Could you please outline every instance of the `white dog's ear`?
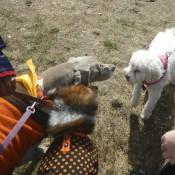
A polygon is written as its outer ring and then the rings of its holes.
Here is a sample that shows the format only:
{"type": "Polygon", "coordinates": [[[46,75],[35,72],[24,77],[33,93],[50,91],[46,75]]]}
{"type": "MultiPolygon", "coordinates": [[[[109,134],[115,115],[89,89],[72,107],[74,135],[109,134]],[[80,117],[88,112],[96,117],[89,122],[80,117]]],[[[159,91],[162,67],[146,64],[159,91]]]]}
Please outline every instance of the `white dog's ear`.
{"type": "Polygon", "coordinates": [[[149,66],[147,68],[147,72],[145,73],[149,76],[145,76],[148,78],[148,81],[155,81],[159,79],[160,79],[160,78],[164,72],[164,70],[162,64],[162,63],[159,58],[155,59],[157,58],[153,59],[155,58],[151,59],[153,60],[149,66]]]}

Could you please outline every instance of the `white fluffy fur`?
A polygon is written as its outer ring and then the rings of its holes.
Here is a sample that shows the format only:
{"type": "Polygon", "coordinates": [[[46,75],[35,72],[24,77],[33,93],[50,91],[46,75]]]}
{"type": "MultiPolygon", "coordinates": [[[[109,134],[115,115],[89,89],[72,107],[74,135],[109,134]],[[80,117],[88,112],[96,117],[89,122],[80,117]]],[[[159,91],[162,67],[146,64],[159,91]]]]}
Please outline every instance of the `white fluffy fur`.
{"type": "Polygon", "coordinates": [[[139,50],[133,53],[128,66],[124,69],[125,75],[129,83],[133,85],[133,91],[132,95],[131,104],[134,107],[138,105],[139,100],[143,83],[143,81],[152,82],[160,79],[160,78],[163,74],[165,70],[164,69],[163,64],[160,59],[160,55],[162,55],[168,52],[172,52],[168,59],[168,66],[167,71],[165,75],[161,81],[155,84],[148,86],[147,90],[148,92],[148,99],[146,103],[142,112],[141,117],[144,119],[148,119],[151,115],[154,108],[161,95],[163,88],[170,82],[175,85],[175,52],[174,54],[175,46],[175,28],[171,28],[163,32],[159,32],[155,37],[147,50],[139,50]]]}
{"type": "Polygon", "coordinates": [[[74,109],[69,106],[65,105],[61,99],[56,99],[54,102],[54,104],[55,108],[50,112],[49,125],[49,127],[55,127],[59,128],[55,130],[59,131],[67,125],[71,126],[70,125],[72,124],[73,125],[79,121],[79,122],[88,121],[92,123],[96,122],[95,121],[95,117],[91,116],[88,115],[83,113],[77,109],[77,110],[74,109]]]}

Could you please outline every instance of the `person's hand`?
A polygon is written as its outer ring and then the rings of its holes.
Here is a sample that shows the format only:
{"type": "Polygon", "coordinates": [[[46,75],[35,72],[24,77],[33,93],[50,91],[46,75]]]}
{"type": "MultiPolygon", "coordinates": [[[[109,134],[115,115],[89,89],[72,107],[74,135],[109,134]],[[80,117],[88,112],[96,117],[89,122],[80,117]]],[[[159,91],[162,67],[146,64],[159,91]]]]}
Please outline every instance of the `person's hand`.
{"type": "Polygon", "coordinates": [[[173,131],[169,131],[164,134],[161,139],[161,145],[162,155],[164,158],[166,160],[172,164],[175,164],[175,130],[171,130],[173,131]]]}
{"type": "Polygon", "coordinates": [[[0,97],[7,96],[13,94],[16,88],[16,84],[15,77],[13,76],[6,76],[8,77],[0,78],[0,97]]]}

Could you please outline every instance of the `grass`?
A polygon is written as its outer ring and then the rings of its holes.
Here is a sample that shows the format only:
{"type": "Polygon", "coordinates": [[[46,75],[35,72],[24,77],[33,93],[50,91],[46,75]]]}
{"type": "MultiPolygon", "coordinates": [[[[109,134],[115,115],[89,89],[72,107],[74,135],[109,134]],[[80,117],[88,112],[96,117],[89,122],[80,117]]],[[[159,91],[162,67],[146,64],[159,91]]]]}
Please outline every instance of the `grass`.
{"type": "MultiPolygon", "coordinates": [[[[53,65],[61,63],[65,61],[70,57],[84,55],[95,55],[101,61],[107,63],[112,63],[116,65],[116,70],[112,78],[104,82],[95,83],[99,88],[98,99],[100,108],[98,112],[96,129],[94,133],[91,137],[96,144],[99,150],[99,175],[128,175],[132,168],[138,168],[144,171],[149,175],[154,175],[163,162],[160,152],[160,139],[162,134],[166,131],[174,127],[174,115],[175,117],[173,93],[175,88],[169,87],[166,88],[159,103],[158,103],[150,121],[143,123],[139,116],[143,107],[144,92],[139,105],[136,109],[130,109],[131,88],[126,82],[123,73],[123,68],[126,66],[133,51],[142,48],[147,48],[151,40],[158,31],[174,26],[175,5],[174,0],[156,0],[153,2],[146,0],[125,0],[121,1],[109,0],[84,0],[80,1],[74,0],[53,0],[49,1],[39,0],[27,0],[23,1],[17,0],[14,2],[6,0],[0,0],[0,32],[7,42],[8,46],[4,52],[8,55],[19,74],[26,71],[24,64],[27,58],[32,58],[37,68],[38,73],[53,65]]],[[[21,168],[16,170],[18,175],[25,174],[21,168]]],[[[30,174],[35,175],[35,167],[30,174]]]]}
{"type": "Polygon", "coordinates": [[[111,49],[115,49],[118,50],[118,47],[116,43],[114,42],[109,41],[111,40],[105,40],[104,43],[104,48],[105,46],[108,50],[109,52],[111,49]]]}

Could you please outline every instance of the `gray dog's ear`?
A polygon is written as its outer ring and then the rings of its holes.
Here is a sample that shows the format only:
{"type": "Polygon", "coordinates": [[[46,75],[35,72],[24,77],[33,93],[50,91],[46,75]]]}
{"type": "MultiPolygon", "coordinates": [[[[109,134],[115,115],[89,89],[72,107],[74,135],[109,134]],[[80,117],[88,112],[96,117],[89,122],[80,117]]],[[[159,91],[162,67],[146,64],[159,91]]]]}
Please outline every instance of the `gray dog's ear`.
{"type": "Polygon", "coordinates": [[[72,82],[76,85],[80,84],[81,82],[81,72],[80,71],[76,71],[75,69],[74,76],[74,82],[72,82]]]}

